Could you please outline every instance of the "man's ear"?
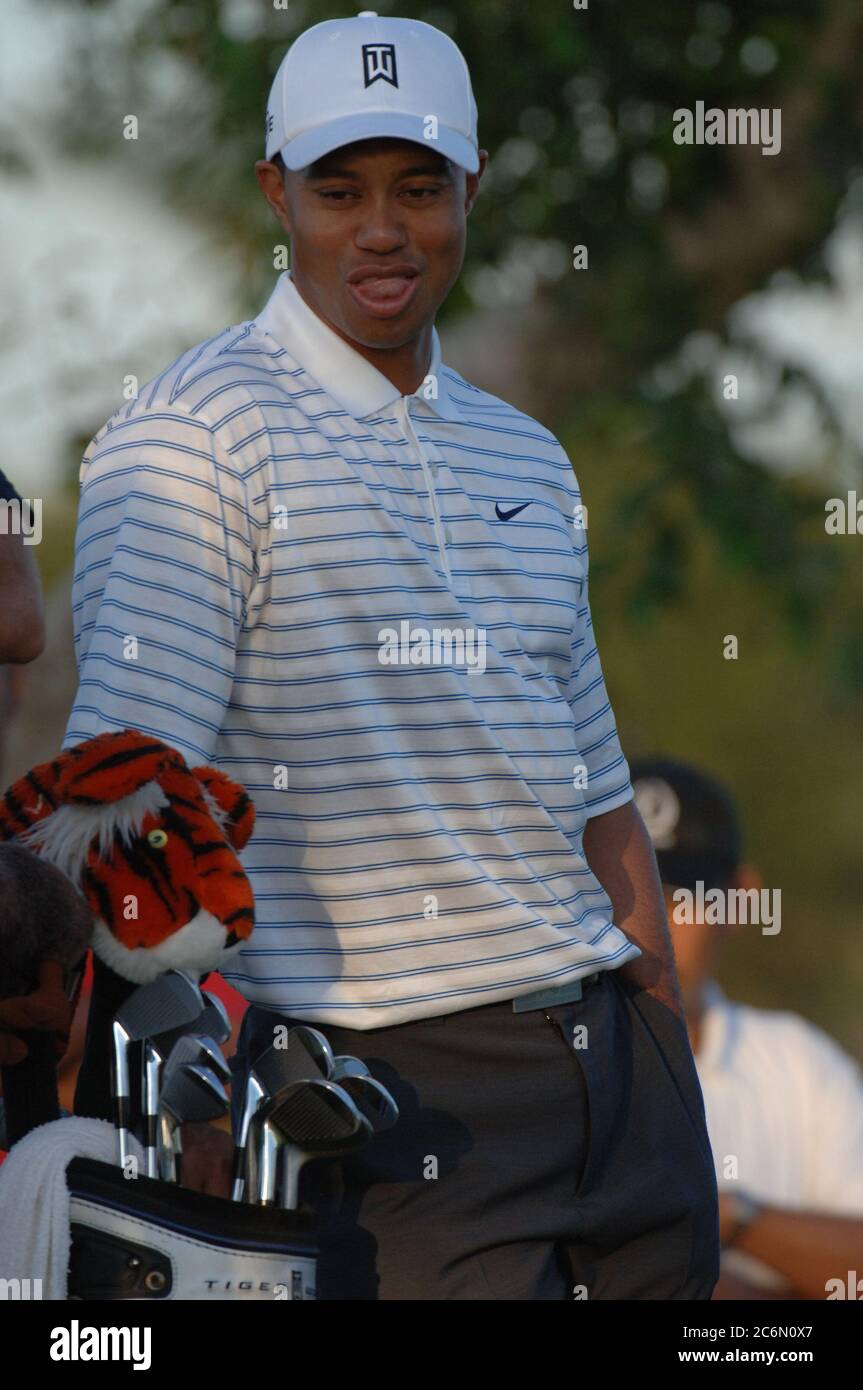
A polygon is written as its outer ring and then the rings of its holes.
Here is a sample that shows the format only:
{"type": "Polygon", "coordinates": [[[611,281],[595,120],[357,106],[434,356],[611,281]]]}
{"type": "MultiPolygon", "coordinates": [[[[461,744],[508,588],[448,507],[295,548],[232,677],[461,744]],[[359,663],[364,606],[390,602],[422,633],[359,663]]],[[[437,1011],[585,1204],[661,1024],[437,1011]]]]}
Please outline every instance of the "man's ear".
{"type": "Polygon", "coordinates": [[[466,173],[465,194],[465,213],[468,214],[471,210],[478,194],[479,182],[487,165],[489,156],[487,150],[481,148],[478,152],[479,162],[479,168],[475,174],[466,173]]]}
{"type": "MultiPolygon", "coordinates": [[[[759,893],[763,885],[763,878],[757,869],[751,864],[745,863],[737,868],[730,878],[728,884],[728,891],[735,889],[746,891],[753,890],[759,893]]],[[[739,937],[744,931],[744,926],[740,921],[735,924],[728,924],[720,930],[726,936],[739,937]]]]}
{"type": "Polygon", "coordinates": [[[267,202],[277,219],[286,231],[290,233],[290,228],[285,193],[285,188],[282,174],[278,166],[271,161],[265,160],[258,160],[254,165],[256,177],[267,202]]]}
{"type": "Polygon", "coordinates": [[[763,877],[755,867],[747,862],[737,867],[729,882],[729,887],[747,890],[754,889],[759,892],[764,886],[763,877]]]}

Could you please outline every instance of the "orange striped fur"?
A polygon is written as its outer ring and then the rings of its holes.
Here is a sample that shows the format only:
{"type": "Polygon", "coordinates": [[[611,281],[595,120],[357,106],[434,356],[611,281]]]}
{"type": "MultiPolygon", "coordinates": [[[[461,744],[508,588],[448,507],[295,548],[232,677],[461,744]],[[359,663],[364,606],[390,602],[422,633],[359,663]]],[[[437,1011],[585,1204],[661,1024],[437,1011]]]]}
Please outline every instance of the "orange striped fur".
{"type": "Polygon", "coordinates": [[[180,752],[138,731],[129,729],[97,736],[32,769],[8,789],[0,802],[0,839],[17,838],[63,870],[85,895],[98,921],[93,948],[116,972],[140,983],[172,965],[202,971],[217,968],[254,930],[254,901],[250,883],[235,852],[245,845],[254,827],[254,807],[245,789],[214,767],[189,768],[180,752]]]}

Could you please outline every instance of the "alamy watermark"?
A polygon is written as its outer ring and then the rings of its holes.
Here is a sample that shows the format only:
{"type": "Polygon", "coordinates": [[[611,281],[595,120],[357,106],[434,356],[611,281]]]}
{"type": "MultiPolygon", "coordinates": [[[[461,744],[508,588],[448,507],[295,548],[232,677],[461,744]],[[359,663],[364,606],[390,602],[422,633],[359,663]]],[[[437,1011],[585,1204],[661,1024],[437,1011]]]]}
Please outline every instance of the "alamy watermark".
{"type": "Polygon", "coordinates": [[[857,490],[849,490],[844,498],[840,497],[829,498],[825,503],[825,530],[828,535],[863,535],[863,496],[858,496],[857,490]]]}
{"type": "Polygon", "coordinates": [[[704,881],[697,880],[694,891],[688,888],[676,888],[672,895],[675,905],[672,911],[672,919],[677,924],[703,923],[707,925],[761,925],[762,935],[775,935],[781,931],[781,889],[735,888],[723,889],[716,887],[706,889],[704,881]]]}
{"type": "Polygon", "coordinates": [[[415,667],[413,666],[458,667],[466,669],[469,674],[482,673],[486,670],[486,630],[468,625],[464,627],[427,627],[412,624],[410,620],[402,619],[398,629],[394,627],[382,628],[378,634],[379,649],[378,660],[381,665],[415,667]]]}
{"type": "Polygon", "coordinates": [[[762,145],[761,155],[775,155],[781,151],[781,112],[779,108],[728,109],[712,108],[706,109],[704,101],[696,101],[694,110],[680,107],[674,111],[672,119],[674,123],[673,137],[675,144],[700,145],[762,145]]]}
{"type": "Polygon", "coordinates": [[[37,1301],[42,1299],[42,1278],[32,1278],[0,1278],[0,1301],[37,1301]]]}
{"type": "Polygon", "coordinates": [[[10,534],[21,535],[24,545],[37,545],[41,543],[42,535],[42,499],[21,499],[0,499],[0,534],[10,534]]]}
{"type": "Polygon", "coordinates": [[[74,1318],[69,1327],[59,1326],[52,1329],[49,1356],[53,1361],[120,1361],[131,1362],[134,1370],[149,1370],[152,1361],[151,1348],[152,1329],[145,1326],[121,1327],[91,1326],[83,1325],[74,1318]]]}

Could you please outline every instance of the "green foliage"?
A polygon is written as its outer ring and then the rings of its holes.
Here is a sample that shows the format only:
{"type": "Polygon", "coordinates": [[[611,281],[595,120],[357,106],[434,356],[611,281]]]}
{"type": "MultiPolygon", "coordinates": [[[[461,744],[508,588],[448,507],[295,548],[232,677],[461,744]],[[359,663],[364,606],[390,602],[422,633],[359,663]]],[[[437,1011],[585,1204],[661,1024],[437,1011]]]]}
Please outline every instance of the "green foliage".
{"type": "MultiPolygon", "coordinates": [[[[506,268],[536,244],[552,247],[562,269],[537,278],[536,297],[551,306],[561,325],[577,327],[580,354],[591,361],[591,378],[551,403],[550,425],[564,435],[597,399],[612,418],[623,412],[650,443],[657,470],[651,481],[627,479],[618,528],[651,491],[641,519],[653,534],[626,608],[642,618],[677,595],[687,576],[687,527],[704,527],[715,536],[723,563],[747,570],[774,596],[779,614],[797,636],[816,626],[847,558],[812,527],[824,504],[812,488],[796,489],[738,455],[701,373],[670,394],[643,390],[651,371],[697,331],[712,330],[721,342],[727,309],[782,268],[819,276],[821,248],[860,161],[863,16],[852,6],[796,0],[643,8],[609,0],[578,11],[565,3],[483,0],[430,7],[412,0],[380,0],[378,10],[425,19],[452,33],[470,64],[480,116],[480,142],[492,155],[472,219],[465,271],[441,317],[469,309],[483,268],[506,268]],[[742,147],[675,144],[672,113],[699,101],[707,106],[781,107],[784,125],[782,152],[772,157],[742,147]],[[683,491],[691,505],[685,517],[669,518],[667,498],[683,491]],[[568,269],[575,244],[589,247],[589,272],[568,269]]],[[[64,136],[69,146],[116,154],[119,122],[126,111],[140,111],[143,131],[134,157],[188,215],[220,222],[249,266],[249,312],[267,293],[273,272],[261,250],[273,233],[271,216],[253,183],[252,164],[261,157],[265,100],[276,66],[295,35],[311,23],[351,13],[351,6],[332,0],[239,8],[221,0],[151,0],[133,32],[111,35],[111,5],[81,4],[80,47],[68,67],[78,88],[64,136]],[[172,63],[176,98],[166,101],[150,70],[172,63]]],[[[832,663],[846,689],[857,680],[856,638],[863,616],[855,611],[837,631],[832,663]]],[[[829,425],[832,404],[818,399],[829,425]]]]}
{"type": "MultiPolygon", "coordinates": [[[[370,0],[380,10],[424,19],[450,31],[469,62],[479,109],[480,142],[492,156],[472,218],[465,272],[443,309],[442,320],[468,310],[538,247],[552,253],[534,291],[551,329],[536,345],[538,375],[556,382],[541,416],[569,448],[589,507],[593,609],[617,715],[630,754],[666,749],[714,767],[737,789],[766,880],[787,887],[785,951],[755,941],[743,946],[749,997],[798,1006],[829,1025],[837,973],[845,983],[846,1040],[863,1053],[863,1034],[852,1034],[861,969],[851,929],[859,912],[859,786],[853,763],[863,677],[863,603],[858,538],[824,535],[824,497],[840,490],[832,456],[860,461],[860,441],[845,439],[830,394],[803,370],[778,366],[777,388],[797,383],[816,401],[830,437],[821,472],[787,479],[738,453],[706,372],[693,366],[692,335],[710,333],[718,347],[729,340],[728,310],[780,273],[825,282],[823,248],[840,211],[861,213],[863,6],[844,0],[735,0],[647,7],[618,0],[592,0],[584,11],[563,0],[459,0],[433,6],[412,0],[370,0]],[[782,152],[774,157],[742,147],[675,144],[672,113],[700,101],[707,106],[782,109],[782,152]],[[681,356],[690,369],[658,390],[656,369],[681,356]],[[729,631],[740,636],[741,658],[723,662],[721,640],[729,631]],[[572,247],[589,248],[589,271],[571,270],[572,247]]],[[[285,48],[310,23],[351,13],[347,0],[292,0],[287,9],[217,0],[141,0],[140,9],[76,0],[80,21],[68,58],[69,112],[55,149],[123,160],[184,214],[221,228],[247,272],[247,314],[260,308],[273,282],[271,247],[280,237],[254,180],[253,162],[262,157],[266,94],[285,48]],[[139,116],[142,132],[134,146],[122,145],[121,124],[128,112],[139,116]]],[[[0,157],[9,174],[25,176],[18,155],[4,145],[0,157]]]]}

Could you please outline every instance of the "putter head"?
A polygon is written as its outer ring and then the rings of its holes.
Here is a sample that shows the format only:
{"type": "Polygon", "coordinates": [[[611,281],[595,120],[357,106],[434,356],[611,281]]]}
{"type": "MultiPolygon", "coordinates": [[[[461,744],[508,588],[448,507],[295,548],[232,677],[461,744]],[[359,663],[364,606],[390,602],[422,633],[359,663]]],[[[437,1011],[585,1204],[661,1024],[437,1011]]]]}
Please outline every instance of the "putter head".
{"type": "Polygon", "coordinates": [[[398,1106],[389,1091],[371,1075],[355,1075],[342,1077],[338,1083],[369,1122],[374,1132],[379,1133],[392,1128],[397,1122],[399,1115],[398,1106]]]}

